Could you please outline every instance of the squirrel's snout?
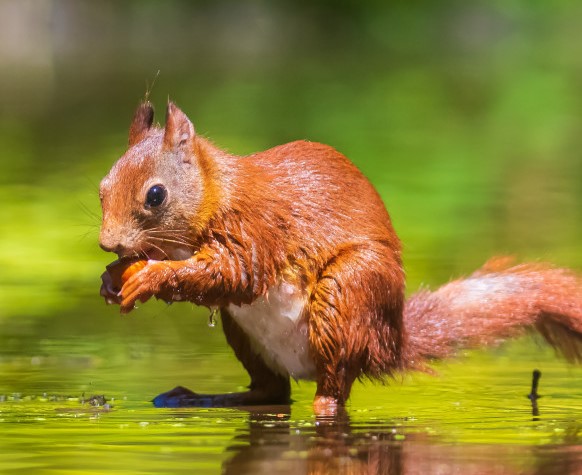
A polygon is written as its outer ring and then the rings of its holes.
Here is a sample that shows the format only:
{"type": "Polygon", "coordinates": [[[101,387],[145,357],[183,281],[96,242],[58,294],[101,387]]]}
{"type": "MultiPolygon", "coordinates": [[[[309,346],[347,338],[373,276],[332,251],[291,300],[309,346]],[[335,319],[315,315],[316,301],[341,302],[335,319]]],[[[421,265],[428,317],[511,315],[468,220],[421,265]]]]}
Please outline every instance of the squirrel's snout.
{"type": "Polygon", "coordinates": [[[117,253],[119,248],[122,246],[118,245],[112,245],[108,243],[104,243],[104,242],[100,240],[99,244],[101,248],[102,249],[107,252],[112,252],[117,253]]]}
{"type": "Polygon", "coordinates": [[[121,255],[125,254],[127,248],[118,240],[113,235],[108,229],[102,229],[99,239],[99,244],[102,249],[107,252],[112,252],[121,255]]]}
{"type": "Polygon", "coordinates": [[[121,244],[110,245],[110,244],[100,241],[99,245],[104,251],[108,252],[112,252],[118,255],[120,258],[129,255],[136,253],[121,244]]]}

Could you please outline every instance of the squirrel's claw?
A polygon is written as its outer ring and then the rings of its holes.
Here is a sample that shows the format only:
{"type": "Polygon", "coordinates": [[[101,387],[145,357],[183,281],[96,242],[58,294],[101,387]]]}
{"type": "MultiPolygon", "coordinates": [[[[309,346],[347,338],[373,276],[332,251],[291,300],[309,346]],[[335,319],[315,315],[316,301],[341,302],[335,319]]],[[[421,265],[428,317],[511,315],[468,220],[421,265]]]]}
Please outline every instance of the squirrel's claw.
{"type": "Polygon", "coordinates": [[[112,280],[111,276],[107,270],[101,275],[102,283],[100,290],[100,295],[105,298],[106,304],[119,304],[121,301],[118,291],[115,287],[112,280]]]}

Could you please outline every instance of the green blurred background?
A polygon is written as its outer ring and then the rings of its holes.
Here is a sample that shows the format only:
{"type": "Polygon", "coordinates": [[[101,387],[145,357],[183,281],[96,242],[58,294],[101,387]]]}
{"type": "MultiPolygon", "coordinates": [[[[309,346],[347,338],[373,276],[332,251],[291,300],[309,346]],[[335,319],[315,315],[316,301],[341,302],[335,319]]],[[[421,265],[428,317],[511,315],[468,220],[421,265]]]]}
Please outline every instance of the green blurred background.
{"type": "Polygon", "coordinates": [[[507,253],[581,268],[582,136],[582,42],[580,38],[581,4],[566,1],[534,2],[524,0],[415,2],[351,1],[127,1],[5,0],[0,3],[0,154],[1,172],[0,243],[0,318],[12,315],[44,315],[64,306],[97,305],[98,275],[110,258],[97,248],[98,215],[97,185],[115,159],[123,153],[132,111],[160,70],[151,94],[161,121],[168,96],[179,104],[193,120],[198,131],[228,150],[243,154],[299,138],[330,143],[353,160],[380,190],[404,243],[410,290],[422,282],[434,285],[460,273],[469,272],[493,254],[507,253]]]}
{"type": "Polygon", "coordinates": [[[244,154],[298,138],[328,142],[350,157],[378,186],[404,242],[411,289],[423,280],[431,284],[472,269],[493,253],[510,253],[529,258],[546,258],[578,267],[582,262],[581,236],[582,164],[582,43],[579,30],[582,7],[574,2],[534,2],[514,0],[494,2],[325,2],[127,1],[126,2],[4,1],[0,5],[0,152],[2,188],[0,250],[2,312],[45,314],[51,305],[74,305],[71,288],[96,288],[99,271],[109,258],[97,249],[97,184],[114,160],[123,153],[129,121],[135,106],[160,70],[152,95],[161,121],[168,96],[190,115],[198,131],[231,151],[244,154]]]}
{"type": "Polygon", "coordinates": [[[580,269],[582,265],[582,43],[580,36],[581,4],[566,1],[534,2],[524,0],[415,2],[351,1],[129,1],[5,0],[0,3],[0,181],[0,322],[16,316],[55,317],[55,325],[69,325],[58,313],[80,309],[103,310],[98,294],[100,272],[113,257],[98,249],[98,182],[124,150],[132,111],[159,74],[151,93],[161,121],[168,96],[190,116],[199,132],[232,152],[245,154],[299,138],[330,143],[353,160],[367,174],[383,196],[404,244],[410,291],[425,283],[432,286],[472,270],[494,254],[514,254],[523,259],[543,259],[580,269]]]}
{"type": "MultiPolygon", "coordinates": [[[[114,258],[98,249],[99,208],[97,194],[98,183],[125,148],[129,123],[134,109],[149,88],[162,123],[166,100],[171,97],[189,115],[198,131],[229,151],[245,154],[299,138],[332,144],[356,163],[379,189],[404,244],[409,292],[424,284],[435,286],[455,276],[471,272],[494,254],[513,254],[522,259],[542,259],[582,269],[582,45],[580,34],[582,5],[576,2],[487,1],[395,2],[371,1],[129,1],[5,0],[0,3],[0,198],[0,334],[15,354],[46,354],[39,345],[47,335],[72,332],[82,340],[122,329],[136,337],[160,324],[145,317],[160,314],[206,315],[204,310],[147,305],[122,324],[115,308],[106,308],[98,295],[101,271],[114,258]]],[[[193,339],[206,348],[205,336],[193,339]]]]}
{"type": "MultiPolygon", "coordinates": [[[[164,412],[151,412],[148,398],[181,382],[196,390],[232,391],[248,382],[217,329],[207,329],[208,311],[184,304],[170,307],[152,301],[122,320],[116,307],[106,307],[98,295],[102,268],[114,258],[98,249],[98,182],[124,150],[132,112],[157,76],[151,95],[161,122],[168,96],[190,116],[197,130],[231,152],[246,154],[299,138],[329,143],[352,159],[380,190],[404,244],[409,292],[424,284],[434,286],[473,270],[494,254],[513,254],[522,259],[541,259],[582,270],[582,3],[575,1],[500,0],[382,1],[331,0],[227,1],[176,1],[0,0],[0,399],[13,398],[0,406],[1,446],[18,460],[32,452],[46,465],[73,464],[70,450],[98,443],[92,427],[55,421],[54,407],[18,403],[30,395],[100,393],[126,401],[100,425],[105,442],[132,438],[135,450],[142,450],[143,425],[130,433],[126,427],[155,419],[168,431],[177,423],[164,412]]],[[[354,387],[354,418],[366,421],[398,417],[397,424],[417,424],[421,432],[443,434],[455,441],[526,444],[580,442],[579,374],[530,341],[468,359],[444,372],[451,380],[424,379],[395,388],[354,387]],[[544,370],[546,421],[530,424],[526,395],[533,364],[544,370]]],[[[294,385],[296,419],[309,418],[313,384],[294,385]]],[[[231,434],[247,423],[229,416],[233,426],[214,440],[212,466],[219,465],[231,434]]],[[[111,455],[111,468],[137,463],[121,449],[111,455]]],[[[160,441],[162,445],[185,443],[185,454],[197,438],[160,441]]],[[[97,473],[104,471],[100,450],[91,459],[97,473]]],[[[206,423],[213,428],[221,421],[212,414],[206,423]]]]}

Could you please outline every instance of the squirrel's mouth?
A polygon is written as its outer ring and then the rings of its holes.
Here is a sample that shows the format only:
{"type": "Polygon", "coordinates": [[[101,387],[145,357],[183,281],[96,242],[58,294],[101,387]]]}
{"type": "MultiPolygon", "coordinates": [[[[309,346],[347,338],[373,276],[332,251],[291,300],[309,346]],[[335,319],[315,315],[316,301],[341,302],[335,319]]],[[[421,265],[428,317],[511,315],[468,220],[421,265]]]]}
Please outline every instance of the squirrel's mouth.
{"type": "Polygon", "coordinates": [[[160,247],[152,247],[144,251],[138,253],[138,256],[148,260],[184,260],[190,258],[193,254],[193,250],[187,247],[183,246],[174,246],[165,249],[160,247]]]}
{"type": "Polygon", "coordinates": [[[183,245],[175,246],[177,245],[165,246],[156,245],[154,246],[146,246],[135,248],[127,248],[117,253],[118,259],[121,260],[154,260],[158,261],[169,260],[185,260],[191,257],[194,253],[194,249],[183,245]]]}
{"type": "Polygon", "coordinates": [[[160,248],[156,248],[152,247],[138,253],[139,258],[142,258],[148,260],[168,260],[170,257],[167,252],[160,248]]]}

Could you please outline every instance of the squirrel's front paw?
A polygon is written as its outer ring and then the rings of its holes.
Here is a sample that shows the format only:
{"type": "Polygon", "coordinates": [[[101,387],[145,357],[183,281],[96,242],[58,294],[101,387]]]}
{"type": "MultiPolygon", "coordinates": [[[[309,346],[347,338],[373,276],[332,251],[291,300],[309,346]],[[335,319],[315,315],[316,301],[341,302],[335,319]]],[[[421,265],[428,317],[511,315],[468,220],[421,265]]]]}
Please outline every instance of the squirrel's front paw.
{"type": "Polygon", "coordinates": [[[134,308],[136,301],[145,302],[155,295],[166,300],[167,294],[171,293],[170,289],[175,288],[177,282],[175,272],[171,265],[170,261],[149,261],[147,265],[141,270],[132,275],[124,284],[119,295],[121,300],[121,313],[128,313],[134,308]]]}

